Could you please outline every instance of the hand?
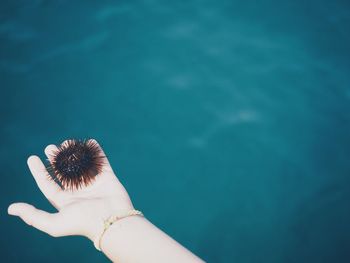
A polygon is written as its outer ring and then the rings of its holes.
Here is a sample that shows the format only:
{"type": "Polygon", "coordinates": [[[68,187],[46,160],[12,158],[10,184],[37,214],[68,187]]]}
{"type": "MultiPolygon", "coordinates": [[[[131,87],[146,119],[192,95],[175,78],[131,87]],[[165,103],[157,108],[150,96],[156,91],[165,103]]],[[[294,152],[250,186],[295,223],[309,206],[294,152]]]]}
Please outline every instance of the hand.
{"type": "MultiPolygon", "coordinates": [[[[134,209],[131,201],[125,189],[115,175],[106,157],[105,156],[104,165],[101,172],[90,185],[78,190],[71,191],[61,189],[50,177],[46,168],[38,156],[30,156],[28,159],[28,166],[40,190],[54,207],[59,211],[55,213],[50,213],[40,210],[29,204],[25,203],[14,203],[9,206],[8,211],[10,215],[18,216],[28,224],[50,235],[55,237],[71,235],[80,235],[88,237],[92,241],[100,232],[103,227],[103,220],[116,213],[121,210],[129,210],[134,209]]],[[[57,148],[55,145],[48,145],[45,150],[46,155],[50,161],[53,153],[57,148]]]]}

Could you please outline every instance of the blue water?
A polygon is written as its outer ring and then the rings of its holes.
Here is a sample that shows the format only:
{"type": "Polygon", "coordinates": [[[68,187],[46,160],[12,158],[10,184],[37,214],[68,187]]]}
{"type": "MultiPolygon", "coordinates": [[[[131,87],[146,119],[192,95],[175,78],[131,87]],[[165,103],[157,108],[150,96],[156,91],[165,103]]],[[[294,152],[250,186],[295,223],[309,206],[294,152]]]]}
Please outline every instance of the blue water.
{"type": "Polygon", "coordinates": [[[142,210],[149,219],[180,242],[207,261],[247,263],[264,262],[350,262],[350,102],[350,4],[346,1],[276,1],[193,1],[88,1],[2,0],[0,6],[0,106],[1,128],[0,164],[2,168],[0,192],[1,224],[1,262],[109,262],[106,258],[92,247],[92,243],[81,237],[52,238],[7,215],[7,205],[14,201],[27,201],[42,209],[54,211],[37,188],[26,166],[26,158],[31,154],[37,154],[44,158],[43,149],[47,144],[60,142],[68,138],[96,138],[102,145],[119,177],[129,192],[136,207],[142,210]]]}

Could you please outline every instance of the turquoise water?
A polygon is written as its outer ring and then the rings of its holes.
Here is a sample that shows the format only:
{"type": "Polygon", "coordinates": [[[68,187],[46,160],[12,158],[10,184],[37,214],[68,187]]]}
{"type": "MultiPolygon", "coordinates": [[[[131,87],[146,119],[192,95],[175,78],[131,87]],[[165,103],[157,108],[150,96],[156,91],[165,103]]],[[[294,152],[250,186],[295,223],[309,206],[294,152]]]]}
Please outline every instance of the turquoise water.
{"type": "Polygon", "coordinates": [[[180,242],[207,261],[248,263],[263,262],[350,262],[350,244],[350,161],[350,5],[345,1],[259,1],[81,1],[7,0],[0,3],[0,43],[1,130],[0,164],[3,169],[1,175],[1,262],[109,262],[104,256],[95,250],[90,242],[81,237],[52,238],[7,215],[7,205],[14,201],[27,201],[43,209],[54,211],[37,188],[26,166],[26,158],[31,154],[37,154],[44,158],[43,149],[49,143],[58,143],[68,138],[95,138],[101,143],[120,179],[128,190],[136,207],[142,210],[149,219],[180,242]]]}

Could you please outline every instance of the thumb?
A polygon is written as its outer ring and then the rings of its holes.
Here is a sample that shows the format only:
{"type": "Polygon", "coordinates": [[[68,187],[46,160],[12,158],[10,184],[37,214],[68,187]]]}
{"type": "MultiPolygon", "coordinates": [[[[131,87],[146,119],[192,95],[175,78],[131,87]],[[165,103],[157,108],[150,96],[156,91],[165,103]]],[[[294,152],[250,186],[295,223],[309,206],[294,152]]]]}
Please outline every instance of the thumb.
{"type": "Polygon", "coordinates": [[[25,203],[12,203],[8,208],[8,214],[20,217],[23,221],[29,225],[34,227],[54,237],[62,236],[62,230],[61,232],[59,226],[58,222],[59,214],[57,213],[49,213],[45,211],[40,210],[29,204],[25,203]]]}

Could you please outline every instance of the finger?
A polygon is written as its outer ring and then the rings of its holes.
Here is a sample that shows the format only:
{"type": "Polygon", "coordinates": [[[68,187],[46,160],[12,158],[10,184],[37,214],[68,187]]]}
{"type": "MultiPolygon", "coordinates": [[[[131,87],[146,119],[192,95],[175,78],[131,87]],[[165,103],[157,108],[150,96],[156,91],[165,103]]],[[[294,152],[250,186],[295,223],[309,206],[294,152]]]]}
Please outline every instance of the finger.
{"type": "Polygon", "coordinates": [[[104,156],[103,165],[104,163],[103,168],[104,170],[109,172],[113,172],[113,170],[106,155],[101,146],[95,139],[91,139],[88,141],[90,141],[95,144],[96,144],[97,148],[98,146],[101,152],[101,155],[104,156]]]}
{"type": "Polygon", "coordinates": [[[52,180],[51,180],[49,175],[44,164],[42,162],[38,156],[32,156],[29,157],[27,162],[30,170],[38,186],[41,191],[50,202],[52,202],[54,198],[55,194],[57,194],[60,190],[59,186],[52,180]]]}
{"type": "Polygon", "coordinates": [[[44,151],[49,161],[51,162],[56,154],[56,153],[58,150],[57,146],[53,144],[51,144],[47,146],[44,151]]]}
{"type": "Polygon", "coordinates": [[[55,237],[62,236],[63,232],[60,228],[58,221],[59,218],[58,213],[53,214],[40,210],[29,204],[25,203],[13,203],[8,208],[8,214],[20,217],[23,221],[29,225],[34,227],[50,235],[55,237]]]}
{"type": "MultiPolygon", "coordinates": [[[[47,160],[52,164],[53,161],[59,150],[57,146],[53,144],[49,144],[44,150],[46,157],[47,155],[47,160]]],[[[54,169],[53,171],[52,166],[49,167],[48,172],[50,172],[50,174],[51,180],[54,173],[54,169]]],[[[54,179],[55,183],[59,183],[55,180],[54,179]]],[[[60,186],[61,189],[58,190],[62,190],[62,187],[60,186]]]]}

